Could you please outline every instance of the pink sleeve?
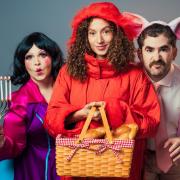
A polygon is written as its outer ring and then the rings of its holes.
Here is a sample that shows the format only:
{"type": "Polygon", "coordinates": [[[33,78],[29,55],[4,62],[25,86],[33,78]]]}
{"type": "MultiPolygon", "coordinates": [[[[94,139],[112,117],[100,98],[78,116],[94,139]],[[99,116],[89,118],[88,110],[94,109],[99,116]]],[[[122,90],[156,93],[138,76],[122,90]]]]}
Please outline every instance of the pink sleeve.
{"type": "Polygon", "coordinates": [[[17,156],[18,155],[22,152],[26,145],[26,126],[25,121],[27,110],[27,97],[19,94],[21,93],[17,92],[12,95],[12,102],[10,106],[9,110],[4,119],[4,128],[5,142],[4,146],[0,149],[0,159],[12,158],[17,156]]]}

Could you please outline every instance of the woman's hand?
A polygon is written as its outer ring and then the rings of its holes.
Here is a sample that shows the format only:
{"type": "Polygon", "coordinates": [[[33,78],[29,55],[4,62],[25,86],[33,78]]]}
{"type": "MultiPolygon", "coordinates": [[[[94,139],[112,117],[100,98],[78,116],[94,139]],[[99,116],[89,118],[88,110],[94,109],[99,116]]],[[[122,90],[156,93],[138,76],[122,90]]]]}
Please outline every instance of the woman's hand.
{"type": "Polygon", "coordinates": [[[1,149],[4,145],[5,140],[4,139],[4,133],[3,128],[4,127],[0,126],[0,147],[1,149]]]}
{"type": "Polygon", "coordinates": [[[104,101],[100,101],[98,102],[92,102],[88,104],[86,104],[82,110],[83,110],[85,114],[85,118],[87,118],[88,115],[90,110],[92,107],[96,107],[97,108],[94,114],[92,119],[96,121],[100,120],[101,119],[101,115],[98,109],[98,107],[105,107],[105,102],[104,101]]]}
{"type": "Polygon", "coordinates": [[[79,121],[80,120],[86,119],[90,111],[90,110],[93,106],[97,107],[97,108],[93,116],[93,120],[97,121],[101,119],[101,117],[100,113],[98,109],[98,107],[102,107],[101,106],[105,107],[105,102],[103,101],[100,101],[96,102],[92,102],[87,104],[81,109],[75,112],[71,115],[68,118],[66,122],[68,124],[79,121]]]}

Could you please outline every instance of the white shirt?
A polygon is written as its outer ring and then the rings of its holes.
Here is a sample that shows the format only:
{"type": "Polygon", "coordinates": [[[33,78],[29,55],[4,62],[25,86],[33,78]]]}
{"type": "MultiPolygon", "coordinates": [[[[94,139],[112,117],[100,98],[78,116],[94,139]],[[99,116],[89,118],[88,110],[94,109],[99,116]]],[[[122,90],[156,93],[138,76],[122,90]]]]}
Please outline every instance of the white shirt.
{"type": "MultiPolygon", "coordinates": [[[[180,90],[180,66],[176,65],[177,64],[172,64],[169,72],[164,78],[157,82],[160,86],[161,84],[161,89],[160,94],[162,99],[164,103],[164,108],[163,110],[166,124],[168,136],[170,137],[174,137],[177,136],[177,132],[179,131],[180,132],[180,90]]],[[[149,139],[148,142],[148,148],[152,150],[156,149],[155,148],[154,144],[152,141],[152,139],[149,139]]],[[[178,135],[179,137],[180,135],[180,134],[178,135]]]]}

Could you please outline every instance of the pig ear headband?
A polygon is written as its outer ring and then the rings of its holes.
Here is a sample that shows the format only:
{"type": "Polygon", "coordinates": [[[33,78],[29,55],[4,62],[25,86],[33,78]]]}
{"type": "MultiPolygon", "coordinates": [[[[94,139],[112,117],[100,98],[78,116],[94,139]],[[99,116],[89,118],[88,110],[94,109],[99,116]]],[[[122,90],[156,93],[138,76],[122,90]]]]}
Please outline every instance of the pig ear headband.
{"type": "Polygon", "coordinates": [[[148,21],[143,17],[137,14],[133,14],[136,15],[140,22],[141,24],[142,22],[142,28],[139,32],[139,36],[140,34],[144,29],[153,24],[158,23],[156,24],[161,24],[167,26],[169,26],[176,36],[179,41],[180,39],[180,17],[177,17],[177,18],[173,20],[168,23],[167,23],[163,21],[157,20],[159,21],[154,21],[150,22],[148,21]]]}
{"type": "Polygon", "coordinates": [[[180,41],[180,17],[179,17],[175,19],[170,22],[169,22],[168,26],[169,25],[172,30],[176,35],[177,39],[179,39],[180,41]]]}

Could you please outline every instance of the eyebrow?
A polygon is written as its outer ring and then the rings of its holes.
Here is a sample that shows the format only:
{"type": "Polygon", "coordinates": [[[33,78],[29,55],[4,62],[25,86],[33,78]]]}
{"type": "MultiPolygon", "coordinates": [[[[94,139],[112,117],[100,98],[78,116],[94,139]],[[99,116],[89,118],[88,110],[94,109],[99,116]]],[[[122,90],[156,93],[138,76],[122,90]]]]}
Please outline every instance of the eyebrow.
{"type": "Polygon", "coordinates": [[[43,49],[42,49],[38,52],[46,52],[47,54],[47,51],[43,49]]]}
{"type": "MultiPolygon", "coordinates": [[[[101,29],[103,30],[107,28],[111,29],[111,27],[112,26],[108,25],[103,28],[101,29]]],[[[88,30],[97,31],[94,29],[88,28],[88,30]]]]}
{"type": "MultiPolygon", "coordinates": [[[[48,53],[46,50],[43,49],[39,49],[41,50],[37,53],[43,53],[41,52],[48,53]]],[[[24,56],[33,55],[33,53],[31,52],[26,52],[28,53],[24,56]]]]}
{"type": "Polygon", "coordinates": [[[161,46],[160,48],[169,48],[169,46],[167,45],[163,45],[165,46],[161,46]]]}
{"type": "Polygon", "coordinates": [[[154,49],[154,47],[149,46],[145,46],[145,49],[154,49]]]}
{"type": "MultiPolygon", "coordinates": [[[[159,47],[160,49],[163,48],[169,48],[169,46],[168,45],[164,45],[159,47]]],[[[148,46],[146,46],[145,49],[154,49],[154,47],[148,46]]]]}

